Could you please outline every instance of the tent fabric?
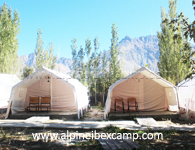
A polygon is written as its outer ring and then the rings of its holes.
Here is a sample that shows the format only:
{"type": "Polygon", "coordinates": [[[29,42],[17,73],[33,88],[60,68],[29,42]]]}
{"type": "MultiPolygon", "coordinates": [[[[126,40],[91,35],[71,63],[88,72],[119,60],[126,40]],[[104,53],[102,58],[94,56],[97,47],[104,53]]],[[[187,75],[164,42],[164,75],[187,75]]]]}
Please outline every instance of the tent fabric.
{"type": "MultiPolygon", "coordinates": [[[[34,97],[51,97],[51,111],[64,111],[73,112],[73,111],[78,113],[78,118],[80,118],[80,112],[88,106],[88,98],[87,91],[88,93],[87,87],[82,84],[76,79],[73,79],[69,76],[43,67],[13,87],[9,102],[11,104],[12,102],[12,106],[11,108],[12,114],[22,111],[25,111],[25,108],[28,106],[29,102],[29,96],[34,97]]],[[[5,117],[9,117],[8,116],[10,109],[10,107],[7,111],[7,116],[5,117]]]]}
{"type": "Polygon", "coordinates": [[[1,94],[0,99],[0,108],[7,108],[9,99],[10,97],[12,87],[19,82],[20,82],[20,79],[16,76],[18,75],[8,74],[0,74],[0,96],[1,94]]]}
{"type": "Polygon", "coordinates": [[[52,95],[52,105],[51,110],[54,111],[64,111],[62,110],[71,111],[75,111],[77,110],[76,105],[74,100],[73,102],[74,96],[74,92],[72,88],[68,85],[58,79],[54,78],[52,78],[52,92],[50,88],[51,86],[51,82],[48,82],[48,76],[51,80],[51,76],[47,74],[45,78],[43,78],[27,88],[27,93],[25,101],[25,108],[28,106],[29,102],[29,96],[32,97],[50,97],[51,93],[52,95]]]}
{"type": "Polygon", "coordinates": [[[186,119],[195,119],[195,76],[191,79],[184,80],[180,83],[179,83],[177,87],[179,100],[179,104],[180,108],[179,111],[181,115],[181,117],[185,118],[186,119]]]}
{"type": "Polygon", "coordinates": [[[114,111],[114,107],[115,99],[118,98],[122,98],[124,102],[124,108],[126,112],[128,110],[128,106],[127,99],[130,98],[136,98],[136,99],[138,103],[138,107],[139,111],[150,111],[159,110],[157,111],[163,110],[167,110],[170,108],[169,105],[177,106],[178,109],[177,97],[177,93],[175,89],[176,87],[150,70],[144,67],[142,67],[142,68],[133,73],[126,77],[120,80],[115,82],[114,84],[109,87],[106,104],[105,107],[105,112],[104,117],[106,118],[107,114],[110,112],[114,111]]]}

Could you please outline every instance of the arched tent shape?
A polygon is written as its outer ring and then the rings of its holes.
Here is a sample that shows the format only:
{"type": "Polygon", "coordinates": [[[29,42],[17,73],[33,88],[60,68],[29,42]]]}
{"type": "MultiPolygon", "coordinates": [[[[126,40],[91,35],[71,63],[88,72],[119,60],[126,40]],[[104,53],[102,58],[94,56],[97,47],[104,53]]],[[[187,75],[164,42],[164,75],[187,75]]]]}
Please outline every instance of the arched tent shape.
{"type": "Polygon", "coordinates": [[[78,116],[79,119],[80,117],[80,111],[82,114],[82,109],[87,109],[88,103],[87,87],[80,83],[77,79],[73,79],[69,76],[65,74],[48,69],[44,67],[41,68],[34,73],[17,84],[13,87],[9,101],[9,107],[7,110],[6,118],[8,118],[10,113],[10,109],[12,114],[19,112],[25,111],[25,108],[28,106],[29,102],[29,96],[34,97],[51,97],[51,111],[60,111],[73,112],[77,112],[78,116]]]}
{"type": "Polygon", "coordinates": [[[141,111],[148,111],[171,110],[178,111],[177,92],[176,87],[172,84],[153,72],[145,67],[142,67],[135,72],[126,77],[122,79],[117,81],[109,87],[107,98],[104,110],[105,111],[104,115],[104,119],[110,112],[114,111],[114,102],[116,98],[122,98],[124,102],[125,110],[126,112],[128,108],[127,101],[128,98],[136,98],[136,99],[138,103],[138,110],[141,111]]]}
{"type": "Polygon", "coordinates": [[[16,84],[21,81],[17,76],[18,75],[8,74],[0,74],[0,108],[7,108],[9,99],[11,92],[12,87],[16,84]]]}
{"type": "Polygon", "coordinates": [[[184,80],[178,84],[177,88],[178,92],[179,101],[180,111],[179,109],[181,116],[182,117],[186,119],[190,119],[188,118],[195,119],[195,77],[194,75],[192,79],[190,79],[184,80]]]}

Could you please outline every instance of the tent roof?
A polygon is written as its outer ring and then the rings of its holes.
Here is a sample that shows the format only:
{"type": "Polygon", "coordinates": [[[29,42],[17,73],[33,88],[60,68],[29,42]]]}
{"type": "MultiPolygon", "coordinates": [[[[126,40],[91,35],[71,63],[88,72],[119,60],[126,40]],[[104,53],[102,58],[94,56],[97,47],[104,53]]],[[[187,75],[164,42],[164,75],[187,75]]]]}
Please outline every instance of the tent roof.
{"type": "Polygon", "coordinates": [[[37,82],[39,80],[43,78],[47,75],[49,74],[50,75],[58,79],[63,80],[66,82],[68,82],[73,85],[79,85],[84,87],[87,88],[86,86],[85,86],[76,79],[71,78],[69,75],[58,72],[44,67],[41,68],[29,76],[27,77],[23,80],[14,86],[13,88],[17,87],[26,88],[37,82]]]}
{"type": "Polygon", "coordinates": [[[112,85],[111,86],[110,88],[112,89],[118,84],[126,80],[135,76],[140,73],[145,76],[151,79],[164,87],[169,87],[167,88],[174,87],[175,87],[173,84],[164,79],[163,78],[152,71],[145,67],[143,67],[139,69],[138,70],[122,79],[117,81],[112,85]]]}
{"type": "Polygon", "coordinates": [[[17,83],[21,81],[18,77],[17,75],[13,74],[0,74],[0,86],[7,87],[11,87],[15,85],[17,83]]]}
{"type": "Polygon", "coordinates": [[[185,87],[195,85],[195,77],[194,75],[192,79],[190,79],[190,78],[185,80],[185,79],[178,84],[178,87],[185,87]]]}

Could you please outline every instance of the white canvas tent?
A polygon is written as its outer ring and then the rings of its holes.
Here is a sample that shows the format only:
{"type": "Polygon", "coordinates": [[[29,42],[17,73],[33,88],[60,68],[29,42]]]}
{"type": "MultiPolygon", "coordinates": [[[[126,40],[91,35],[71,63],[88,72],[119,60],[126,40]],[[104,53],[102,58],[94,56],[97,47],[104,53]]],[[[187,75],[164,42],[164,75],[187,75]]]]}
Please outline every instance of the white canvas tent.
{"type": "Polygon", "coordinates": [[[183,80],[180,84],[179,82],[177,89],[178,87],[178,93],[179,101],[180,111],[181,117],[188,119],[191,118],[191,119],[195,119],[195,77],[194,77],[191,79],[183,80]]]}
{"type": "Polygon", "coordinates": [[[125,111],[127,111],[128,107],[127,100],[129,98],[135,98],[138,103],[138,110],[141,111],[158,111],[167,110],[178,111],[177,91],[175,86],[161,77],[145,67],[140,68],[140,69],[126,77],[122,79],[117,81],[109,87],[106,104],[105,105],[105,112],[104,116],[106,119],[106,117],[110,112],[114,111],[114,107],[115,99],[118,98],[122,98],[124,102],[125,107],[125,111]]]}
{"type": "Polygon", "coordinates": [[[9,99],[10,97],[12,87],[19,82],[20,82],[20,79],[16,76],[18,75],[8,74],[0,74],[0,108],[7,108],[9,99]]]}
{"type": "Polygon", "coordinates": [[[12,89],[11,95],[9,101],[9,107],[7,110],[6,119],[11,111],[12,114],[19,112],[25,111],[25,108],[28,106],[29,102],[29,96],[34,97],[51,97],[51,111],[60,111],[73,112],[77,112],[78,116],[79,119],[80,117],[80,113],[82,116],[82,111],[83,109],[87,109],[88,103],[87,87],[80,83],[77,79],[73,79],[69,76],[65,74],[60,73],[53,70],[48,69],[44,67],[43,67],[37,71],[14,86],[12,89]],[[11,104],[11,108],[10,109],[10,104],[11,104]]]}

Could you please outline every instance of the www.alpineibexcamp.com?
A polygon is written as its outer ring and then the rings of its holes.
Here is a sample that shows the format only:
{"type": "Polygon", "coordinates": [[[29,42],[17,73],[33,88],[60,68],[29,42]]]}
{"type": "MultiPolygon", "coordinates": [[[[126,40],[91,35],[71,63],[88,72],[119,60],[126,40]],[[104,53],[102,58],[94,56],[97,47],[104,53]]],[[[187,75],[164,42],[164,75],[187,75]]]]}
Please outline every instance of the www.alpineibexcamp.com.
{"type": "Polygon", "coordinates": [[[32,133],[32,134],[34,140],[39,140],[39,139],[47,141],[50,139],[50,141],[57,140],[71,140],[69,141],[76,139],[87,139],[85,140],[94,139],[100,139],[98,138],[105,139],[132,139],[133,141],[138,139],[142,140],[141,139],[145,140],[149,139],[150,140],[155,139],[159,139],[163,140],[163,134],[161,133],[141,133],[143,134],[139,137],[138,133],[97,133],[96,130],[92,131],[89,133],[79,133],[78,131],[74,132],[69,132],[69,130],[68,129],[66,133],[32,133]]]}

